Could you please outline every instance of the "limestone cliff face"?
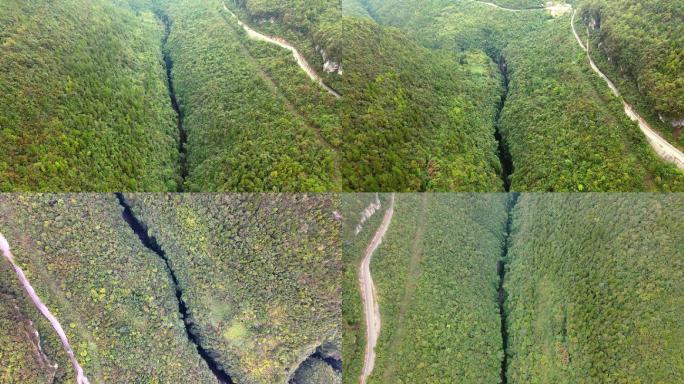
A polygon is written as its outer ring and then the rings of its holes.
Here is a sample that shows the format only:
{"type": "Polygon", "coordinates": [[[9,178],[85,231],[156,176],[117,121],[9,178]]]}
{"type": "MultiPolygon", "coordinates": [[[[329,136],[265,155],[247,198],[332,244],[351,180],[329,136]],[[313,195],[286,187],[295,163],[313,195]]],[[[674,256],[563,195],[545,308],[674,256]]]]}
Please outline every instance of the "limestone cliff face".
{"type": "Polygon", "coordinates": [[[323,71],[327,73],[335,73],[339,75],[343,75],[343,69],[341,61],[339,58],[334,58],[326,52],[325,48],[316,45],[316,50],[320,53],[322,57],[324,62],[323,71]]]}

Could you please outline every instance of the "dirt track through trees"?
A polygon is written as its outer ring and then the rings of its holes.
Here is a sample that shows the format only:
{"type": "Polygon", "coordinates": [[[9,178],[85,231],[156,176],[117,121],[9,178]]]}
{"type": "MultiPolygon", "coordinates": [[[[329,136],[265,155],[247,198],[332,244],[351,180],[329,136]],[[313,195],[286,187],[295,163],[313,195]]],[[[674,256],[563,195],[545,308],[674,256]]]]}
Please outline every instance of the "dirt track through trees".
{"type": "Polygon", "coordinates": [[[572,15],[571,22],[572,31],[579,45],[587,54],[592,70],[600,76],[607,84],[614,95],[620,99],[623,104],[625,113],[632,121],[637,122],[640,129],[646,137],[650,145],[661,158],[676,165],[680,169],[684,169],[684,155],[681,151],[659,135],[653,130],[643,117],[638,114],[633,107],[622,98],[619,91],[613,82],[600,70],[591,57],[589,47],[589,40],[585,46],[576,30],[575,25],[575,19],[577,11],[575,10],[572,15]]]}
{"type": "Polygon", "coordinates": [[[56,317],[50,311],[37,294],[26,277],[23,271],[15,262],[8,242],[4,236],[0,233],[0,251],[12,266],[16,273],[24,288],[33,302],[35,306],[50,323],[58,335],[64,347],[67,352],[76,372],[77,378],[77,384],[90,384],[84,373],[82,368],[76,359],[63,328],[56,317]]]}
{"type": "Polygon", "coordinates": [[[231,16],[237,20],[238,25],[242,27],[250,38],[255,40],[267,42],[274,44],[291,51],[297,63],[307,74],[310,78],[316,82],[329,93],[335,97],[340,99],[341,95],[323,82],[322,78],[316,73],[302,54],[292,45],[283,38],[267,36],[256,31],[243,22],[223,3],[224,10],[226,10],[231,16]]]}
{"type": "Polygon", "coordinates": [[[370,264],[373,254],[379,246],[391,222],[394,210],[395,194],[392,193],[389,204],[382,221],[375,234],[365,251],[364,256],[359,269],[359,280],[364,310],[366,326],[366,344],[364,362],[360,379],[360,384],[365,384],[373,369],[375,361],[375,348],[379,336],[381,325],[380,311],[375,288],[370,271],[370,264]]]}

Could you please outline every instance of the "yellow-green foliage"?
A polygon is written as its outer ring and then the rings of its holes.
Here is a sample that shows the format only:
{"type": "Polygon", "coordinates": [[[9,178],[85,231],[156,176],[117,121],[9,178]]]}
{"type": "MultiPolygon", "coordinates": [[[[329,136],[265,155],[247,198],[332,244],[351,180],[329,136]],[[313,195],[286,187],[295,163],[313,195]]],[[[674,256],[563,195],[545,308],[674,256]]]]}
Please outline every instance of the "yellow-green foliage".
{"type": "MultiPolygon", "coordinates": [[[[197,383],[215,383],[214,377],[186,336],[184,326],[178,314],[178,304],[165,266],[157,255],[145,248],[121,216],[122,209],[113,195],[2,195],[0,199],[0,228],[12,247],[13,254],[42,300],[61,323],[78,360],[91,383],[146,383],[185,382],[189,376],[197,383]]],[[[10,293],[14,299],[1,302],[10,306],[10,313],[1,312],[13,321],[10,333],[1,332],[3,345],[8,337],[22,339],[21,328],[26,327],[27,318],[33,321],[39,330],[45,351],[51,362],[59,362],[58,382],[75,382],[74,372],[54,331],[32,307],[30,302],[20,305],[21,313],[12,312],[12,302],[22,302],[24,293],[15,287],[10,293]]],[[[10,368],[15,378],[25,377],[30,382],[29,370],[36,353],[35,348],[29,356],[13,351],[8,359],[12,362],[10,368]]],[[[18,279],[4,267],[8,263],[2,258],[2,278],[18,279]]],[[[17,349],[29,347],[25,339],[16,344],[17,349]]],[[[33,375],[40,375],[39,365],[33,375]]]]}
{"type": "Polygon", "coordinates": [[[167,256],[177,277],[193,322],[193,329],[203,346],[235,381],[241,383],[286,383],[300,363],[324,343],[337,340],[339,333],[340,303],[340,269],[339,224],[332,213],[339,208],[338,198],[333,195],[275,194],[252,195],[246,194],[228,194],[146,195],[127,196],[138,216],[149,228],[149,234],[154,237],[167,256]]]}
{"type": "Polygon", "coordinates": [[[21,284],[10,264],[3,259],[0,263],[0,382],[10,384],[39,384],[65,381],[67,375],[71,375],[71,366],[66,358],[66,354],[62,353],[61,345],[49,324],[35,308],[24,292],[21,284]]]}

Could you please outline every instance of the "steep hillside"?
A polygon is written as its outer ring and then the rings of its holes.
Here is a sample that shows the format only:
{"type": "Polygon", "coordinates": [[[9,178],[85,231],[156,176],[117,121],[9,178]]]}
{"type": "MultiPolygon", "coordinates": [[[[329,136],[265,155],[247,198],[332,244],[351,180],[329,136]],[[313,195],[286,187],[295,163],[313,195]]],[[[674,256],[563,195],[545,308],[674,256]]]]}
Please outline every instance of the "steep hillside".
{"type": "MultiPolygon", "coordinates": [[[[499,279],[497,268],[505,238],[507,195],[404,195],[396,195],[394,212],[388,231],[371,260],[371,271],[379,302],[381,323],[379,340],[376,348],[377,360],[367,383],[451,383],[455,382],[484,383],[497,382],[500,376],[502,345],[497,290],[499,279]]],[[[358,335],[344,333],[345,340],[345,358],[353,369],[363,360],[358,335]]],[[[358,282],[358,276],[349,273],[359,267],[357,254],[345,254],[346,288],[358,282]]],[[[345,304],[344,319],[348,326],[358,323],[359,309],[345,304]]],[[[372,225],[363,230],[366,234],[355,239],[349,231],[344,244],[354,245],[376,230],[372,225]]],[[[351,372],[345,371],[344,382],[357,383],[360,375],[357,367],[351,372]]],[[[357,246],[345,246],[345,253],[361,251],[357,246]]],[[[355,221],[355,212],[345,212],[347,220],[355,221]]],[[[349,204],[349,208],[358,208],[358,204],[349,204]]],[[[358,285],[354,291],[358,296],[358,285]]]]}
{"type": "Polygon", "coordinates": [[[495,124],[503,147],[508,149],[511,162],[511,189],[519,191],[599,191],[680,190],[684,189],[684,174],[657,157],[636,125],[624,116],[621,103],[610,95],[608,88],[592,71],[572,35],[569,16],[553,17],[542,9],[513,12],[474,2],[452,2],[433,0],[417,5],[413,2],[398,0],[384,2],[369,0],[370,11],[382,22],[400,27],[428,46],[460,51],[464,49],[482,49],[497,63],[505,80],[503,84],[503,102],[495,124]]]}
{"type": "Polygon", "coordinates": [[[631,194],[548,195],[522,195],[514,212],[514,224],[505,289],[507,293],[506,308],[508,320],[508,383],[552,382],[557,383],[595,382],[634,383],[675,383],[684,380],[682,353],[684,349],[684,327],[679,319],[684,307],[684,242],[680,235],[684,230],[681,219],[684,209],[684,197],[680,194],[659,195],[631,194]]]}
{"type": "Polygon", "coordinates": [[[501,172],[491,123],[496,112],[499,79],[495,67],[480,52],[457,54],[427,51],[397,31],[384,28],[371,21],[327,16],[340,11],[336,8],[326,8],[306,22],[281,16],[280,8],[270,3],[251,6],[218,1],[202,2],[178,0],[161,10],[169,15],[171,31],[168,47],[173,63],[173,76],[188,137],[189,176],[186,185],[190,190],[270,190],[293,191],[352,190],[471,190],[488,191],[502,189],[501,172]],[[313,71],[342,97],[336,98],[310,79],[289,52],[272,43],[257,41],[245,35],[238,22],[239,18],[257,32],[291,44],[302,53],[313,71]],[[269,6],[274,6],[273,17],[265,18],[269,6]],[[250,104],[244,104],[246,91],[250,104]]]}
{"type": "MultiPolygon", "coordinates": [[[[336,368],[340,361],[340,264],[339,225],[333,216],[339,205],[336,196],[295,194],[281,195],[215,195],[134,195],[123,198],[132,205],[134,215],[142,224],[164,254],[182,292],[181,298],[188,309],[188,322],[216,368],[238,383],[259,384],[286,383],[295,376],[311,379],[319,374],[337,376],[336,368]],[[329,364],[327,373],[321,363],[329,364]],[[304,361],[301,371],[295,372],[304,361]]],[[[315,381],[300,384],[323,384],[315,381]]]]}
{"type": "Polygon", "coordinates": [[[625,79],[635,84],[639,92],[631,101],[645,99],[644,105],[653,112],[656,121],[660,119],[669,124],[681,146],[684,147],[684,139],[681,135],[681,131],[684,126],[684,41],[684,3],[679,1],[593,0],[580,1],[582,20],[589,29],[595,48],[611,60],[606,65],[612,67],[625,79]]]}
{"type": "Polygon", "coordinates": [[[163,28],[151,12],[136,13],[124,2],[70,0],[57,2],[4,0],[0,14],[0,154],[0,191],[43,190],[47,191],[176,190],[179,162],[175,115],[170,105],[160,47],[163,28]]]}
{"type": "MultiPolygon", "coordinates": [[[[215,383],[215,378],[188,338],[178,312],[178,304],[163,262],[155,254],[144,247],[121,216],[122,209],[113,195],[0,195],[0,229],[10,245],[16,262],[22,269],[40,298],[61,324],[78,361],[90,383],[178,382],[190,377],[197,383],[215,383]]],[[[38,377],[53,377],[55,383],[75,383],[75,374],[55,331],[33,307],[6,259],[2,256],[0,271],[2,278],[2,307],[8,306],[9,312],[2,311],[2,330],[0,337],[3,357],[0,372],[2,382],[33,383],[53,382],[38,377]],[[32,335],[31,325],[39,332],[39,341],[32,335]],[[49,366],[55,363],[59,364],[55,371],[49,366]],[[35,343],[42,346],[42,353],[35,343]],[[6,350],[9,343],[11,351],[6,350]]]]}

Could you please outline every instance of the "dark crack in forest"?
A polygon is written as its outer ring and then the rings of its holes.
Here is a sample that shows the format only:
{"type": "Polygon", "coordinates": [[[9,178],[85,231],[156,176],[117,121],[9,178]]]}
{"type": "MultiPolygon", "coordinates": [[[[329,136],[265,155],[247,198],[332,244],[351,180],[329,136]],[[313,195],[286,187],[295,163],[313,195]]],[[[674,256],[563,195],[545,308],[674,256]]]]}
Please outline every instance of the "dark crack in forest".
{"type": "Polygon", "coordinates": [[[198,353],[216,377],[220,384],[234,384],[229,374],[222,369],[221,366],[200,343],[200,337],[193,331],[193,320],[187,305],[182,297],[183,292],[176,275],[167,256],[154,237],[150,236],[144,223],[139,220],[135,215],[125,197],[122,193],[117,193],[116,196],[123,209],[122,217],[138,237],[143,245],[153,252],[163,260],[165,264],[175,290],[175,295],[178,302],[178,310],[182,317],[188,339],[191,342],[195,345],[198,353]]]}
{"type": "Polygon", "coordinates": [[[502,384],[507,384],[508,348],[508,331],[507,316],[505,304],[507,294],[504,287],[508,257],[509,248],[511,243],[511,235],[513,223],[513,211],[520,195],[516,193],[512,193],[509,198],[507,209],[508,216],[506,226],[502,247],[501,257],[497,264],[497,271],[499,276],[498,297],[498,301],[501,323],[501,332],[503,348],[503,356],[501,364],[501,371],[500,375],[502,384]]]}

